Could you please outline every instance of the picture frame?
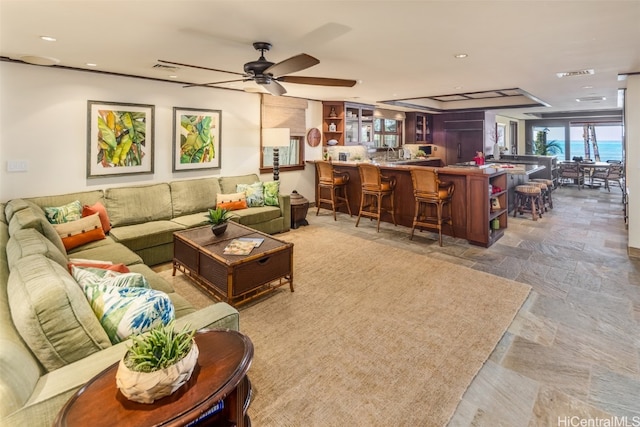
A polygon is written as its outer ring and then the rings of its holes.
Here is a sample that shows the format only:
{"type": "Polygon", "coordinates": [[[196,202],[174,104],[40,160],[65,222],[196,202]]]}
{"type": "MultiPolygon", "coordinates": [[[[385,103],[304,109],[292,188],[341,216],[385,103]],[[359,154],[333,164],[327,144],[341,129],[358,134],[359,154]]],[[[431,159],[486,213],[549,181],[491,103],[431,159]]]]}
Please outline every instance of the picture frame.
{"type": "Polygon", "coordinates": [[[491,198],[491,209],[492,211],[496,211],[501,209],[501,206],[499,200],[496,198],[491,198]]]}
{"type": "Polygon", "coordinates": [[[496,132],[496,136],[498,145],[502,147],[506,146],[505,138],[506,132],[506,124],[501,123],[497,123],[496,132]]]}
{"type": "Polygon", "coordinates": [[[87,178],[91,178],[141,174],[152,174],[154,170],[154,119],[155,109],[154,105],[111,102],[89,100],[87,110],[87,178]]]}
{"type": "Polygon", "coordinates": [[[221,126],[222,110],[197,109],[193,108],[173,107],[173,172],[204,169],[215,169],[221,167],[221,126]]]}

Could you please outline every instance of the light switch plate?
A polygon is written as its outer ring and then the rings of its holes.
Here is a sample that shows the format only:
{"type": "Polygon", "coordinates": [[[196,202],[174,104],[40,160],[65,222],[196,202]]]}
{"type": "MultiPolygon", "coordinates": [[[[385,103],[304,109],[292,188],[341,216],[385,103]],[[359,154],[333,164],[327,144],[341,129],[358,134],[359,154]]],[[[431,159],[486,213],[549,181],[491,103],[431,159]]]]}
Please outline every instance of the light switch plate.
{"type": "Polygon", "coordinates": [[[28,161],[26,160],[11,160],[7,161],[7,171],[10,172],[23,172],[28,171],[28,161]]]}

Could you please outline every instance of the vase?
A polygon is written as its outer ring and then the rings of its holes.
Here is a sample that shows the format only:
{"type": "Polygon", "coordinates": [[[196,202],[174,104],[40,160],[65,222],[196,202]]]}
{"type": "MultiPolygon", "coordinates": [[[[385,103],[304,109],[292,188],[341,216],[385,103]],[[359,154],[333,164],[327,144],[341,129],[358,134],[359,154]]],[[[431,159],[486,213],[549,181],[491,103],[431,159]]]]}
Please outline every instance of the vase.
{"type": "Polygon", "coordinates": [[[199,351],[194,340],[191,349],[187,355],[172,366],[161,370],[150,372],[141,372],[133,371],[127,367],[124,361],[124,356],[120,361],[116,374],[116,381],[117,387],[127,399],[140,403],[145,403],[149,404],[161,398],[169,395],[173,393],[190,379],[198,359],[199,351]]]}
{"type": "Polygon", "coordinates": [[[226,231],[227,227],[227,223],[222,223],[224,224],[213,225],[211,228],[212,231],[215,236],[219,236],[223,234],[226,231]]]}

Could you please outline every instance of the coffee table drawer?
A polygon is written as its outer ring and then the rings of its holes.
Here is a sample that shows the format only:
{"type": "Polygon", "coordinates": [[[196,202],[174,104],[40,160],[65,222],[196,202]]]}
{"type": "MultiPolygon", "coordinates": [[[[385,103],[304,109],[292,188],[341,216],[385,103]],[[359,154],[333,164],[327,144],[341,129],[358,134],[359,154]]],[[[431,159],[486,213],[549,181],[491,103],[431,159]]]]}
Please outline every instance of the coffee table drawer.
{"type": "Polygon", "coordinates": [[[290,260],[292,252],[292,248],[288,248],[277,252],[237,266],[234,272],[234,297],[271,282],[288,274],[290,274],[291,266],[290,260]]]}

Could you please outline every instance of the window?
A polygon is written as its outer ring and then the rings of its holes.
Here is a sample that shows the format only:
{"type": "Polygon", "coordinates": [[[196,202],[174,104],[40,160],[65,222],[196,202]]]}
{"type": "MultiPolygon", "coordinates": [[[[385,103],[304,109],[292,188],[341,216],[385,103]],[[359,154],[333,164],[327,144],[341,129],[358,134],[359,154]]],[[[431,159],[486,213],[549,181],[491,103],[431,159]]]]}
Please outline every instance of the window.
{"type": "Polygon", "coordinates": [[[605,162],[609,160],[623,161],[622,124],[593,124],[593,131],[589,130],[589,139],[588,143],[589,147],[587,156],[586,151],[584,137],[585,128],[583,124],[578,125],[572,122],[570,130],[570,149],[569,158],[576,156],[605,162]],[[593,135],[595,135],[596,147],[594,147],[593,140],[593,135]],[[595,148],[597,147],[599,159],[596,156],[595,148]]]}
{"type": "MultiPolygon", "coordinates": [[[[280,172],[284,172],[288,170],[297,170],[304,169],[304,143],[306,128],[306,115],[307,101],[303,99],[271,96],[263,93],[262,98],[261,114],[262,128],[288,128],[290,131],[290,139],[289,146],[279,148],[279,166],[280,172]]],[[[273,171],[273,147],[263,147],[261,142],[261,152],[260,173],[268,173],[273,171]]]]}
{"type": "Polygon", "coordinates": [[[382,118],[374,118],[374,145],[376,148],[389,147],[399,147],[402,140],[402,121],[382,118]]]}

